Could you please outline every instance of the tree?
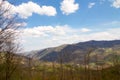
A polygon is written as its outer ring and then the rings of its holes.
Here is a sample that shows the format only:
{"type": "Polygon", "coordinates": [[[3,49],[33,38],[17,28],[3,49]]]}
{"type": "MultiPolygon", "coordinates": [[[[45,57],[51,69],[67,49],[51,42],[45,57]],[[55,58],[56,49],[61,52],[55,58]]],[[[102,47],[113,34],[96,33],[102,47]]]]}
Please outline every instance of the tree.
{"type": "Polygon", "coordinates": [[[18,37],[16,36],[18,36],[18,32],[17,29],[22,25],[17,25],[21,23],[21,21],[19,17],[18,18],[17,14],[11,14],[10,11],[12,7],[9,5],[5,6],[6,2],[5,0],[0,0],[0,63],[1,61],[0,65],[2,69],[0,69],[1,70],[0,73],[1,74],[3,75],[0,75],[2,79],[3,80],[10,80],[11,77],[13,73],[16,69],[19,62],[18,63],[19,59],[18,61],[18,56],[16,56],[16,53],[18,53],[20,49],[19,48],[19,44],[15,43],[18,41],[16,41],[18,37]],[[4,73],[1,73],[2,72],[4,73]]]}

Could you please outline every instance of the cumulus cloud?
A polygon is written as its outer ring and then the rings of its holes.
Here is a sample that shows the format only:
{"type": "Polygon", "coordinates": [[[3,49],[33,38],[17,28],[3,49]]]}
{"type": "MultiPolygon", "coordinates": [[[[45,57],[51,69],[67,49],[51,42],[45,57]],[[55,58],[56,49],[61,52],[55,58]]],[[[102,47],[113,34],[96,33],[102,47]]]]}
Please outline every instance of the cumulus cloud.
{"type": "Polygon", "coordinates": [[[67,28],[67,25],[63,26],[54,26],[56,27],[50,26],[40,26],[31,28],[27,28],[23,30],[24,34],[27,35],[32,35],[34,37],[49,36],[50,35],[54,36],[52,35],[56,36],[60,36],[65,35],[66,32],[64,31],[69,31],[70,30],[68,26],[67,28]]]}
{"type": "Polygon", "coordinates": [[[37,4],[31,1],[27,2],[29,3],[22,3],[21,5],[17,6],[16,7],[16,12],[19,13],[20,16],[24,18],[26,18],[32,15],[32,13],[36,13],[41,15],[54,16],[56,15],[56,9],[54,7],[50,6],[40,6],[37,4]]]}
{"type": "Polygon", "coordinates": [[[90,29],[86,28],[82,28],[81,31],[83,32],[87,32],[92,31],[90,29]]]}
{"type": "Polygon", "coordinates": [[[14,24],[16,26],[21,26],[22,27],[27,26],[27,23],[23,22],[14,24]]]}
{"type": "Polygon", "coordinates": [[[91,29],[86,28],[82,28],[74,29],[67,25],[60,26],[61,25],[57,26],[40,26],[31,28],[27,28],[22,30],[23,31],[22,34],[22,41],[24,41],[23,46],[24,44],[25,50],[30,50],[41,49],[49,47],[53,47],[58,46],[64,44],[68,44],[80,42],[84,41],[93,40],[109,40],[120,39],[120,28],[113,28],[100,31],[96,31],[91,29]]]}
{"type": "Polygon", "coordinates": [[[10,6],[10,10],[11,9],[9,13],[13,14],[17,14],[16,13],[22,18],[27,18],[31,16],[32,16],[33,12],[34,13],[41,15],[54,16],[57,14],[56,9],[52,6],[41,6],[36,3],[35,3],[31,1],[27,2],[28,3],[23,3],[19,5],[15,6],[11,4],[7,1],[4,1],[4,7],[10,6]]]}
{"type": "Polygon", "coordinates": [[[79,4],[74,2],[76,1],[74,0],[63,0],[61,3],[61,4],[60,8],[63,13],[64,14],[68,15],[75,12],[79,9],[79,4]]]}
{"type": "Polygon", "coordinates": [[[54,37],[59,36],[64,36],[69,34],[78,33],[83,33],[91,31],[91,30],[87,28],[75,29],[72,28],[67,25],[62,25],[64,26],[39,26],[31,28],[27,28],[23,30],[23,34],[27,36],[30,35],[28,36],[39,37],[52,36],[56,36],[54,37]]]}
{"type": "Polygon", "coordinates": [[[120,8],[120,0],[114,0],[112,6],[116,8],[120,8]]]}
{"type": "Polygon", "coordinates": [[[92,8],[95,4],[94,1],[93,3],[89,3],[88,6],[88,8],[92,8]]]}

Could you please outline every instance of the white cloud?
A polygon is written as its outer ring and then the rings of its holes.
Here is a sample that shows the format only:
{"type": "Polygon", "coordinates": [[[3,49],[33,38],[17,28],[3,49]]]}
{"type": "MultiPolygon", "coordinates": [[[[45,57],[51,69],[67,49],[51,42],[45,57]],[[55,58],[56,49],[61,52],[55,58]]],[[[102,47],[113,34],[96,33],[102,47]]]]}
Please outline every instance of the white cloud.
{"type": "Polygon", "coordinates": [[[90,29],[86,28],[82,28],[81,31],[83,32],[87,32],[92,31],[90,29]]]}
{"type": "Polygon", "coordinates": [[[88,8],[92,8],[95,4],[94,1],[93,3],[89,3],[88,6],[88,8]]]}
{"type": "Polygon", "coordinates": [[[29,1],[28,3],[22,3],[21,5],[17,6],[16,7],[16,12],[19,13],[20,16],[24,18],[26,18],[32,15],[32,13],[36,13],[42,15],[53,16],[57,15],[55,14],[57,13],[55,8],[51,6],[40,6],[37,4],[33,2],[29,1]]]}
{"type": "Polygon", "coordinates": [[[49,26],[40,26],[32,28],[28,28],[24,29],[24,35],[30,35],[31,36],[32,35],[34,37],[38,37],[50,35],[58,36],[62,36],[65,35],[66,31],[65,33],[66,29],[68,32],[70,30],[68,26],[67,28],[67,25],[63,26],[55,26],[57,27],[49,26]]]}
{"type": "Polygon", "coordinates": [[[17,6],[15,6],[11,4],[7,1],[3,2],[5,3],[4,6],[5,7],[10,6],[11,10],[10,11],[11,14],[14,14],[18,13],[21,18],[27,18],[31,16],[32,16],[33,12],[34,13],[41,15],[54,16],[57,14],[56,9],[52,6],[41,6],[36,3],[35,3],[31,1],[30,1],[27,3],[23,3],[17,6]]]}
{"type": "Polygon", "coordinates": [[[120,8],[120,0],[114,0],[112,6],[116,8],[120,8]]]}
{"type": "Polygon", "coordinates": [[[17,23],[13,25],[17,26],[21,26],[22,27],[27,26],[27,23],[23,22],[21,23],[17,23]]]}
{"type": "Polygon", "coordinates": [[[68,15],[75,12],[79,9],[79,4],[74,2],[76,1],[74,0],[63,0],[61,3],[61,4],[60,8],[63,13],[64,14],[68,15]]]}
{"type": "Polygon", "coordinates": [[[116,27],[120,25],[120,21],[110,21],[112,22],[104,23],[103,26],[112,26],[110,25],[116,26],[116,27]]]}
{"type": "Polygon", "coordinates": [[[109,40],[120,39],[120,28],[113,28],[100,31],[95,31],[90,29],[84,28],[74,29],[67,25],[62,25],[64,26],[41,26],[30,28],[23,29],[22,37],[22,41],[24,41],[23,45],[26,51],[31,50],[42,49],[44,48],[58,46],[64,44],[68,44],[80,42],[84,41],[93,40],[109,40]]]}
{"type": "Polygon", "coordinates": [[[72,33],[72,34],[75,33],[83,33],[91,31],[91,30],[87,28],[75,29],[72,28],[67,25],[62,25],[64,26],[54,26],[56,27],[52,26],[40,26],[31,28],[27,28],[23,30],[23,35],[26,36],[24,35],[28,36],[39,37],[54,36],[56,36],[54,37],[59,36],[65,36],[72,33]]]}

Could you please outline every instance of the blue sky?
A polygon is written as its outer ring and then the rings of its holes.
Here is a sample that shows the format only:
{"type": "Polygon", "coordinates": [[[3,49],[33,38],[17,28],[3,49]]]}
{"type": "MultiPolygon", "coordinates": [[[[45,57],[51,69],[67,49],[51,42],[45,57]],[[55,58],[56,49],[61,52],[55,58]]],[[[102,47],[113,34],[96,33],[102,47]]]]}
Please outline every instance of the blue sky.
{"type": "Polygon", "coordinates": [[[19,17],[25,20],[25,22],[21,24],[25,26],[22,30],[23,32],[21,35],[21,44],[22,44],[25,51],[36,50],[45,48],[50,47],[52,47],[64,44],[70,44],[84,41],[93,40],[111,40],[120,39],[119,33],[120,27],[120,0],[21,0],[17,1],[9,0],[8,4],[12,6],[13,9],[11,10],[12,14],[18,13],[19,17]]]}
{"type": "MultiPolygon", "coordinates": [[[[63,15],[61,10],[60,9],[60,2],[61,4],[62,0],[30,0],[35,3],[36,3],[41,6],[47,5],[48,6],[54,6],[52,7],[56,8],[57,13],[56,15],[51,17],[51,16],[40,15],[33,13],[33,15],[27,18],[28,27],[31,27],[41,25],[62,25],[66,24],[76,27],[84,26],[85,25],[92,26],[96,24],[100,24],[105,22],[109,22],[115,20],[120,20],[120,15],[119,17],[120,9],[116,9],[115,7],[111,7],[112,3],[113,2],[107,1],[107,0],[102,3],[100,2],[103,0],[76,0],[75,3],[78,4],[79,4],[79,9],[75,11],[75,12],[68,15],[63,15]],[[92,8],[88,8],[89,3],[95,3],[92,8]],[[33,20],[34,19],[36,20],[33,20]]],[[[22,3],[26,3],[24,2],[28,3],[30,1],[28,0],[20,0],[21,3],[19,3],[20,6],[21,4],[22,3]]]]}

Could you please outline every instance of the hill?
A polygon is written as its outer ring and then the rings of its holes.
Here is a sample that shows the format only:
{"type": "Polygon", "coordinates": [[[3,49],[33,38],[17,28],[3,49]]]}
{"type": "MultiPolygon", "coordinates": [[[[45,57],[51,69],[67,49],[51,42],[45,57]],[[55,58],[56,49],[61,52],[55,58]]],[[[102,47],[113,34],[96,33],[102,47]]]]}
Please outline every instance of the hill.
{"type": "Polygon", "coordinates": [[[91,40],[93,41],[81,42],[74,44],[69,44],[63,45],[56,47],[48,48],[41,50],[29,52],[31,53],[28,55],[26,55],[43,61],[55,62],[59,62],[61,61],[67,63],[65,62],[73,63],[73,62],[78,64],[82,64],[86,61],[84,60],[89,57],[89,62],[92,63],[96,62],[96,61],[104,63],[112,61],[112,60],[116,58],[113,57],[117,56],[119,60],[120,54],[120,40],[106,41],[97,41],[91,40]]]}

